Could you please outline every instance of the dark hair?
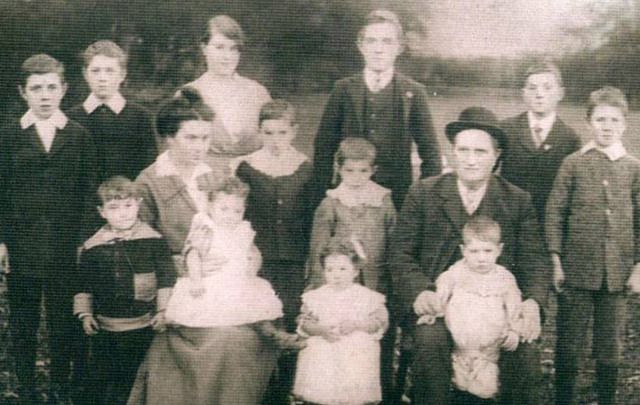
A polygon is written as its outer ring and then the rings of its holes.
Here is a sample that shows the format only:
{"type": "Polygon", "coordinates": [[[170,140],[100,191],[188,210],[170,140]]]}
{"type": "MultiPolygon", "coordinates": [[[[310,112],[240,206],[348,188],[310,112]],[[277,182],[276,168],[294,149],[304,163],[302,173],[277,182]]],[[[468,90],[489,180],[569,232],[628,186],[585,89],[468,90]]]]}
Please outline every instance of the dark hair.
{"type": "Polygon", "coordinates": [[[323,247],[320,252],[319,259],[322,266],[324,269],[326,258],[332,255],[346,255],[358,270],[363,265],[366,258],[361,257],[355,244],[353,238],[339,237],[332,237],[329,241],[326,246],[323,247]]]}
{"type": "Polygon", "coordinates": [[[388,23],[394,26],[397,31],[399,40],[402,44],[405,41],[403,28],[397,15],[391,11],[386,9],[377,9],[370,12],[365,18],[364,24],[358,33],[358,40],[362,40],[366,28],[371,25],[381,23],[388,23]]]}
{"type": "Polygon", "coordinates": [[[117,59],[121,69],[126,70],[128,57],[124,50],[114,42],[109,40],[100,40],[93,43],[86,48],[82,55],[84,63],[84,68],[88,67],[95,56],[102,55],[108,57],[117,59]]]}
{"type": "Polygon", "coordinates": [[[269,101],[262,105],[259,115],[259,124],[261,125],[264,120],[277,120],[284,119],[289,121],[293,126],[296,121],[296,111],[292,104],[283,99],[274,99],[276,100],[269,101]]]}
{"type": "Polygon", "coordinates": [[[203,101],[198,91],[191,87],[187,86],[182,88],[175,97],[171,99],[162,106],[156,116],[155,121],[156,131],[161,138],[174,137],[180,129],[182,123],[186,121],[213,121],[215,114],[203,101]]]}
{"type": "Polygon", "coordinates": [[[97,191],[97,193],[103,205],[104,204],[112,200],[119,200],[131,198],[140,198],[140,191],[134,182],[123,176],[114,176],[101,183],[97,191]]]}
{"type": "Polygon", "coordinates": [[[525,73],[523,81],[523,86],[526,86],[527,80],[530,76],[537,74],[550,73],[555,77],[557,82],[560,87],[564,86],[563,85],[562,75],[560,70],[556,64],[549,60],[543,60],[532,65],[528,67],[525,73]]]}
{"type": "Polygon", "coordinates": [[[347,159],[360,160],[368,160],[373,167],[376,157],[376,148],[371,142],[364,138],[360,137],[348,137],[341,141],[338,150],[335,155],[334,159],[336,164],[341,167],[347,159]]]}
{"type": "Polygon", "coordinates": [[[60,77],[61,83],[65,83],[64,73],[65,71],[63,63],[52,57],[46,54],[36,54],[26,59],[21,66],[20,77],[20,84],[24,86],[31,75],[40,75],[54,73],[60,77]]]}
{"type": "Polygon", "coordinates": [[[235,41],[236,45],[241,49],[246,45],[246,37],[243,30],[236,20],[226,15],[218,15],[209,19],[205,32],[199,41],[204,45],[207,45],[214,33],[219,33],[232,40],[235,41]]]}
{"type": "Polygon", "coordinates": [[[464,226],[462,231],[464,243],[468,243],[470,239],[475,239],[496,244],[501,243],[501,229],[499,223],[488,217],[480,215],[469,220],[464,226]]]}
{"type": "Polygon", "coordinates": [[[591,118],[593,111],[597,106],[604,105],[619,108],[625,117],[628,113],[628,102],[623,92],[618,88],[610,86],[605,86],[591,93],[590,94],[587,106],[587,118],[591,118]]]}
{"type": "Polygon", "coordinates": [[[236,196],[245,200],[250,190],[249,186],[236,177],[228,177],[221,183],[216,186],[213,190],[209,192],[208,196],[208,200],[211,202],[215,200],[216,196],[221,193],[232,195],[236,196]]]}

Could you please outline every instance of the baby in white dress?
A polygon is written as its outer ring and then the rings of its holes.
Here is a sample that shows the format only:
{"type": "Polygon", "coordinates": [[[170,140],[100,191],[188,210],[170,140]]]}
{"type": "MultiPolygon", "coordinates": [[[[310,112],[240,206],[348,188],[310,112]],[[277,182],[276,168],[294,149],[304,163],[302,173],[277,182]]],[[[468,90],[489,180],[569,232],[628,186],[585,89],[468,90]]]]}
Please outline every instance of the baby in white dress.
{"type": "Polygon", "coordinates": [[[273,321],[283,316],[282,304],[268,281],[257,276],[261,263],[261,255],[253,241],[255,233],[248,221],[244,220],[245,202],[249,187],[236,178],[227,178],[219,189],[210,192],[207,213],[200,212],[194,216],[184,249],[184,255],[189,276],[178,278],[166,310],[166,320],[173,324],[189,327],[210,327],[252,324],[262,334],[274,339],[276,343],[286,348],[297,348],[298,335],[287,333],[275,327],[273,321]]]}
{"type": "MultiPolygon", "coordinates": [[[[452,356],[453,366],[453,382],[456,388],[481,398],[493,398],[499,391],[499,376],[498,361],[501,349],[512,351],[516,350],[520,339],[519,331],[521,322],[521,295],[514,276],[505,268],[495,262],[502,252],[501,233],[499,224],[491,219],[479,216],[470,220],[463,228],[463,237],[464,243],[461,247],[463,257],[436,279],[437,293],[442,301],[442,314],[454,341],[454,348],[452,356]]],[[[432,323],[435,319],[430,315],[425,315],[419,318],[418,323],[432,323]]]]}

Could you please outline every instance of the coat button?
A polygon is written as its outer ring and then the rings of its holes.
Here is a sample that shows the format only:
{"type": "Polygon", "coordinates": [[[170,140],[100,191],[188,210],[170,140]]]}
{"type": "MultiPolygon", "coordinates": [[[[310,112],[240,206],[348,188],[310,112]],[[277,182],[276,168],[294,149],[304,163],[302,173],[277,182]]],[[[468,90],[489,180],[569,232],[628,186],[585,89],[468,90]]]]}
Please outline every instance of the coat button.
{"type": "Polygon", "coordinates": [[[278,205],[283,205],[283,203],[284,203],[282,199],[278,199],[277,202],[278,205]]]}
{"type": "Polygon", "coordinates": [[[608,180],[604,179],[602,183],[604,187],[608,187],[609,183],[608,180]]]}
{"type": "Polygon", "coordinates": [[[275,222],[279,225],[281,225],[283,223],[282,219],[279,219],[275,222]]]}
{"type": "Polygon", "coordinates": [[[606,215],[609,216],[612,214],[612,210],[608,208],[605,210],[606,215]]]}

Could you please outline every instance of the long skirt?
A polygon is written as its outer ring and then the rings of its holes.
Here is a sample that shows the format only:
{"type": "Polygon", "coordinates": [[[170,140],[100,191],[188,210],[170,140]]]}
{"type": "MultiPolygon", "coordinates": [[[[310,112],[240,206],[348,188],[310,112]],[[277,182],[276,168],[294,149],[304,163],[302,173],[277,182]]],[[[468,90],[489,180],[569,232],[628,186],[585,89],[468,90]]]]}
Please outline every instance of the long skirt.
{"type": "Polygon", "coordinates": [[[276,363],[278,352],[275,347],[261,339],[250,326],[238,326],[207,328],[197,328],[175,327],[156,335],[143,363],[139,368],[136,380],[127,405],[180,405],[184,404],[203,405],[251,405],[260,403],[276,363]]]}

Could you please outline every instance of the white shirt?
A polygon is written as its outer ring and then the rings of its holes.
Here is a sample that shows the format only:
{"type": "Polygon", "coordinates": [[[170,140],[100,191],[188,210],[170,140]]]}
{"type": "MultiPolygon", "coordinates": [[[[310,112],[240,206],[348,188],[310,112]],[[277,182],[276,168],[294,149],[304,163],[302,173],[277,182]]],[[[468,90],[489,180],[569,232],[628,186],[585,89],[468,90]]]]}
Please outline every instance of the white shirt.
{"type": "Polygon", "coordinates": [[[593,141],[589,141],[580,151],[581,154],[584,154],[593,149],[599,150],[607,156],[611,161],[615,161],[627,155],[627,151],[621,142],[617,142],[605,148],[600,147],[593,141]]]}
{"type": "Polygon", "coordinates": [[[105,102],[101,100],[92,92],[88,97],[83,103],[83,107],[87,114],[90,114],[95,111],[98,107],[102,105],[106,105],[110,109],[117,115],[123,110],[126,104],[126,101],[123,96],[119,93],[114,94],[110,99],[105,102]]]}
{"type": "Polygon", "coordinates": [[[458,178],[457,185],[460,196],[466,211],[470,216],[476,211],[480,204],[483,198],[486,193],[488,182],[487,182],[476,190],[473,190],[469,188],[462,182],[458,178]]]}
{"type": "Polygon", "coordinates": [[[394,74],[394,69],[392,68],[386,71],[382,72],[375,72],[365,67],[364,74],[364,80],[367,87],[371,92],[378,92],[383,89],[392,81],[394,74]]]}
{"type": "Polygon", "coordinates": [[[544,142],[548,136],[555,122],[556,118],[556,113],[554,112],[543,118],[538,118],[530,111],[527,112],[530,131],[534,140],[534,143],[538,146],[544,142]],[[538,135],[539,140],[535,138],[535,128],[540,128],[541,130],[538,135]]]}
{"type": "Polygon", "coordinates": [[[21,129],[26,129],[33,125],[36,125],[36,131],[46,151],[49,152],[53,143],[57,129],[63,129],[66,125],[69,119],[60,110],[56,110],[48,119],[44,120],[39,119],[30,108],[21,118],[20,123],[21,129]]]}

